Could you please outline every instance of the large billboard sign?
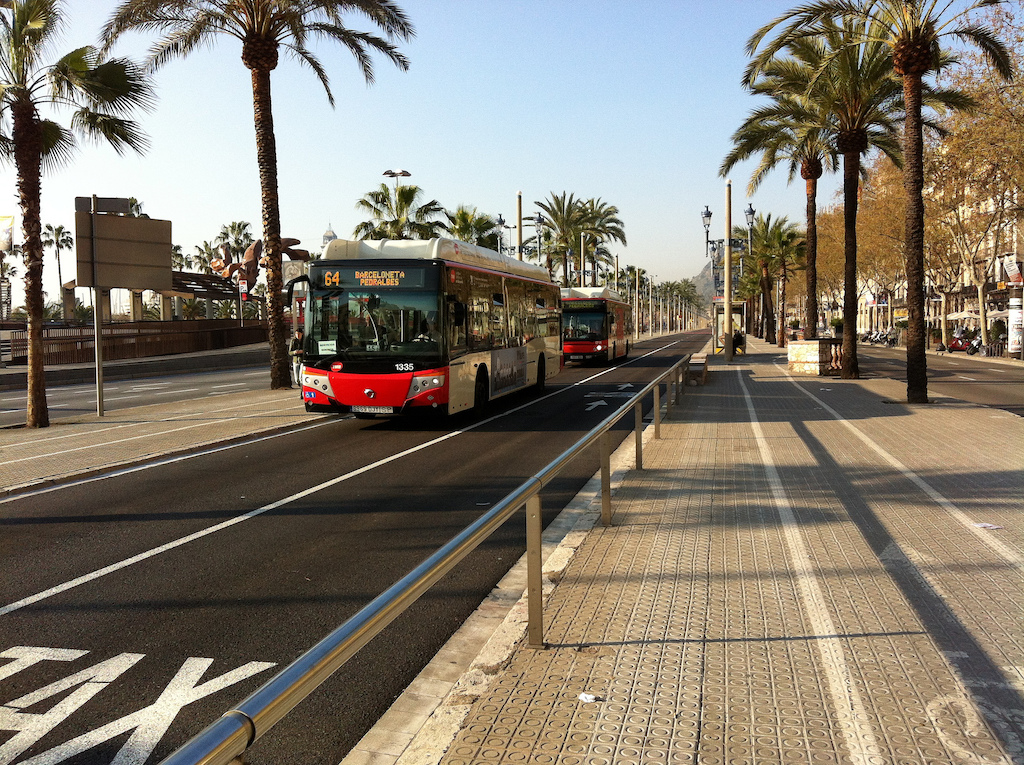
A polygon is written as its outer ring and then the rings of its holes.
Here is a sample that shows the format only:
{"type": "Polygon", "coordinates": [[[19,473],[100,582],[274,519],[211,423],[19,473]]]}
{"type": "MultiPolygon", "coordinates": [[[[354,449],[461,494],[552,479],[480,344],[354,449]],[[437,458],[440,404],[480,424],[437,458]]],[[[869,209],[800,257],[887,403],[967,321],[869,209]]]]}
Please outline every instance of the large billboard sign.
{"type": "Polygon", "coordinates": [[[144,218],[76,211],[77,285],[83,287],[111,287],[133,289],[168,290],[172,288],[171,265],[171,221],[144,218]]]}

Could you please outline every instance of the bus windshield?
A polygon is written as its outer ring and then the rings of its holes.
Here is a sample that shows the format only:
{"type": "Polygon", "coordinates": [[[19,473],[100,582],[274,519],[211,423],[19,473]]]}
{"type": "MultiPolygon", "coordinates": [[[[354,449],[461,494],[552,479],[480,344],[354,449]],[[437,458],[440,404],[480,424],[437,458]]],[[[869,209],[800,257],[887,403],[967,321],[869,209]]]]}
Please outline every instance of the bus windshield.
{"type": "Polygon", "coordinates": [[[306,359],[339,356],[348,359],[356,358],[409,357],[439,359],[444,349],[439,319],[439,300],[437,292],[421,290],[382,289],[366,290],[362,289],[314,292],[311,297],[306,359]]]}
{"type": "Polygon", "coordinates": [[[595,341],[604,339],[604,328],[605,314],[597,312],[572,312],[563,310],[563,336],[564,340],[595,341]]]}

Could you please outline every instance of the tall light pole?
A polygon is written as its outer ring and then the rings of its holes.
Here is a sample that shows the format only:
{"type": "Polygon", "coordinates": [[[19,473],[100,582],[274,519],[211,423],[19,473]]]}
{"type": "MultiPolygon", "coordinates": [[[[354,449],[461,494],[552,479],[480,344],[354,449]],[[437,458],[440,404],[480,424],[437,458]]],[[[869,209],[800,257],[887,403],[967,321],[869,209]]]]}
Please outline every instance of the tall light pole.
{"type": "Polygon", "coordinates": [[[389,177],[394,178],[395,182],[395,204],[397,208],[398,198],[399,178],[404,177],[410,177],[411,173],[403,169],[399,169],[397,170],[388,170],[384,171],[383,175],[389,177]]]}
{"type": "MultiPolygon", "coordinates": [[[[747,250],[748,256],[752,256],[752,228],[754,224],[756,211],[752,206],[752,204],[748,204],[748,208],[744,212],[748,229],[748,243],[747,250]]],[[[741,260],[741,267],[740,274],[743,275],[743,265],[741,260]]]]}
{"type": "MultiPolygon", "coordinates": [[[[747,257],[751,259],[752,266],[754,266],[752,243],[752,228],[754,224],[756,211],[748,202],[748,207],[744,212],[746,219],[748,231],[747,257]]],[[[750,303],[748,300],[747,313],[747,321],[745,322],[744,331],[746,332],[752,320],[751,315],[753,312],[750,308],[750,303]]],[[[740,275],[743,276],[743,261],[741,258],[740,269],[740,275]]]]}
{"type": "Polygon", "coordinates": [[[731,193],[731,180],[727,180],[726,187],[725,214],[724,267],[724,344],[725,360],[727,364],[732,361],[734,352],[732,332],[732,249],[731,193]]]}
{"type": "Polygon", "coordinates": [[[497,245],[497,251],[500,255],[502,252],[503,231],[506,223],[501,214],[499,212],[496,222],[496,227],[498,228],[497,245]]]}
{"type": "Polygon", "coordinates": [[[702,221],[706,236],[706,256],[708,255],[709,243],[709,234],[712,216],[712,213],[707,205],[704,211],[701,212],[702,221]]]}
{"type": "Polygon", "coordinates": [[[517,252],[519,260],[523,260],[523,232],[522,197],[522,193],[520,190],[517,194],[517,252]]]}
{"type": "Polygon", "coordinates": [[[580,237],[580,286],[581,288],[585,286],[585,234],[581,230],[580,237]]]}
{"type": "MultiPolygon", "coordinates": [[[[541,265],[547,267],[543,257],[542,246],[542,233],[545,220],[541,213],[538,213],[534,216],[527,216],[522,218],[522,220],[534,223],[536,230],[537,248],[538,260],[541,265]]],[[[550,276],[550,268],[549,273],[550,276]]]]}

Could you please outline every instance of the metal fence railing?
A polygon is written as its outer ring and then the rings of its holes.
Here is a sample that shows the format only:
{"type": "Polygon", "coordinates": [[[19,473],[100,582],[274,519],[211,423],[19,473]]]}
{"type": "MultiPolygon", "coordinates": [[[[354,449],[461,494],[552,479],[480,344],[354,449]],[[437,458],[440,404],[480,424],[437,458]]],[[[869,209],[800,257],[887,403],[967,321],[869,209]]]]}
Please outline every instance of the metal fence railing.
{"type": "MultiPolygon", "coordinates": [[[[143,322],[102,325],[103,357],[108,361],[216,350],[267,341],[267,322],[258,320],[247,320],[246,326],[240,326],[238,320],[202,320],[198,321],[143,322]]],[[[43,328],[42,347],[44,365],[54,365],[92,362],[95,358],[95,340],[93,327],[43,328]]],[[[11,357],[14,364],[25,364],[27,360],[27,331],[23,329],[10,330],[11,357]]]]}
{"type": "Polygon", "coordinates": [[[589,446],[600,444],[602,524],[611,526],[611,429],[632,410],[634,414],[636,469],[643,469],[643,438],[642,401],[653,392],[654,438],[660,438],[661,410],[661,389],[664,384],[667,400],[666,413],[683,395],[689,355],[685,356],[620,407],[605,420],[406,575],[239,704],[162,761],[161,765],[229,765],[372,639],[524,505],[527,513],[527,586],[528,612],[527,645],[536,648],[543,647],[541,534],[542,530],[540,491],[589,446]]]}

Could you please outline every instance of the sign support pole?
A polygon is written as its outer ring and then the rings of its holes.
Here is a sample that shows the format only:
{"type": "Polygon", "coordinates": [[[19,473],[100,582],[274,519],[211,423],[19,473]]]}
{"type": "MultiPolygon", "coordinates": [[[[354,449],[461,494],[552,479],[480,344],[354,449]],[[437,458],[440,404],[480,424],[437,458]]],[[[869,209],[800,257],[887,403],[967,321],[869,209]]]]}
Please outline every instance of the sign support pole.
{"type": "Polygon", "coordinates": [[[102,317],[102,290],[97,284],[96,253],[97,255],[96,237],[97,195],[92,195],[92,202],[90,223],[91,235],[91,252],[94,301],[94,322],[97,416],[104,417],[103,382],[103,356],[101,323],[102,317]]]}

